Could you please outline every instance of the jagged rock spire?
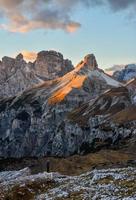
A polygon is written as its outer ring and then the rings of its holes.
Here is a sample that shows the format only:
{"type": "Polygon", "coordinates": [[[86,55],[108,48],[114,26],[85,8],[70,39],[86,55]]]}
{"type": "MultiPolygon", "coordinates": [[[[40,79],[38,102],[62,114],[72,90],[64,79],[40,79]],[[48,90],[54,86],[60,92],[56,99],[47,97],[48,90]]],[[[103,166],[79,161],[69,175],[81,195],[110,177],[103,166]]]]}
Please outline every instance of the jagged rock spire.
{"type": "Polygon", "coordinates": [[[84,63],[86,63],[89,68],[89,69],[94,70],[98,68],[98,65],[95,57],[94,54],[89,54],[85,56],[84,59],[84,63]]]}
{"type": "Polygon", "coordinates": [[[23,54],[21,53],[16,56],[16,60],[21,61],[19,60],[23,60],[23,54]]]}

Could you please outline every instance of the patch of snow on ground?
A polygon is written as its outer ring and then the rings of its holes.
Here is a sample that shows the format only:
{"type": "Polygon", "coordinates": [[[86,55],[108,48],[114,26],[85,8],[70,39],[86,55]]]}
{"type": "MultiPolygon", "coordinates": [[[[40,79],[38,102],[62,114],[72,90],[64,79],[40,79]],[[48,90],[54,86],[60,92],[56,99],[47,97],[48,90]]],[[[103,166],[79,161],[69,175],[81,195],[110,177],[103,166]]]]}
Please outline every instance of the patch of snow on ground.
{"type": "Polygon", "coordinates": [[[85,200],[87,199],[98,200],[96,199],[105,200],[136,200],[136,168],[127,167],[129,168],[118,168],[110,169],[96,170],[90,171],[86,173],[79,176],[64,176],[57,173],[41,173],[34,175],[29,175],[30,172],[28,168],[19,171],[1,172],[0,175],[0,187],[4,186],[2,191],[7,191],[12,189],[12,187],[16,185],[20,185],[20,187],[26,186],[28,182],[38,182],[40,185],[40,181],[42,181],[42,185],[46,188],[48,183],[47,180],[53,184],[44,192],[42,191],[38,194],[33,191],[33,188],[28,188],[29,191],[35,193],[35,200],[55,200],[56,198],[61,199],[69,198],[70,199],[81,199],[85,200]],[[130,184],[128,188],[127,184],[130,184]]]}

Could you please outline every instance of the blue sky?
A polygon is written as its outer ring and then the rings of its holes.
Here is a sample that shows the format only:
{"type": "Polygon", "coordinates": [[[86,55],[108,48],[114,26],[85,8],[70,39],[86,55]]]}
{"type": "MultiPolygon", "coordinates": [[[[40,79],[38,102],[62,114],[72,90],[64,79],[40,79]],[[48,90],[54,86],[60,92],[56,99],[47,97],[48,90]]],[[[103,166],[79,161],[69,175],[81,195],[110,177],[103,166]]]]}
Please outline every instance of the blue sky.
{"type": "MultiPolygon", "coordinates": [[[[67,31],[62,28],[38,28],[27,31],[23,33],[19,31],[11,31],[2,27],[0,30],[0,57],[7,55],[8,56],[15,56],[16,54],[25,50],[27,51],[38,52],[42,50],[48,50],[53,49],[59,51],[63,54],[65,58],[71,59],[74,64],[77,64],[86,54],[90,53],[94,53],[98,61],[99,66],[103,68],[108,68],[115,64],[119,64],[136,63],[136,22],[133,16],[130,17],[129,9],[123,9],[114,11],[106,6],[94,6],[86,7],[82,5],[77,5],[70,13],[75,22],[80,22],[81,27],[72,33],[67,31]]],[[[5,16],[0,19],[0,24],[5,24],[7,20],[5,16]]],[[[0,5],[2,5],[1,2],[0,0],[0,5]]]]}

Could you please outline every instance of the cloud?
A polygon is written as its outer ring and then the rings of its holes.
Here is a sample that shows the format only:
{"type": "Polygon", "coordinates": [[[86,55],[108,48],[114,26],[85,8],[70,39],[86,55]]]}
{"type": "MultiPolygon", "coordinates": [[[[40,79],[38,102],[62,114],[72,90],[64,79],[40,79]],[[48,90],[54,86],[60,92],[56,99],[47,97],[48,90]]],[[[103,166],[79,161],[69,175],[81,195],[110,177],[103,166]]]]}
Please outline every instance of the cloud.
{"type": "Polygon", "coordinates": [[[59,0],[26,0],[18,0],[12,1],[13,3],[12,5],[11,0],[0,0],[0,12],[4,13],[3,14],[3,16],[6,20],[6,23],[0,25],[0,28],[13,32],[19,32],[23,33],[38,29],[61,29],[68,32],[74,32],[81,26],[80,23],[75,21],[71,19],[70,15],[71,9],[72,11],[72,6],[69,5],[67,9],[66,10],[66,6],[63,1],[59,0]]]}
{"type": "Polygon", "coordinates": [[[34,61],[37,57],[37,53],[36,52],[32,52],[24,50],[20,53],[22,53],[25,60],[30,61],[34,61]]]}
{"type": "Polygon", "coordinates": [[[110,74],[111,76],[114,72],[119,71],[120,71],[124,69],[126,65],[122,64],[120,65],[115,65],[112,67],[105,69],[106,73],[110,74]]]}
{"type": "Polygon", "coordinates": [[[95,6],[93,5],[97,6],[104,5],[108,6],[107,5],[114,11],[116,11],[128,9],[132,7],[134,10],[136,7],[136,0],[85,0],[84,3],[85,1],[86,5],[91,5],[95,6]]]}
{"type": "Polygon", "coordinates": [[[115,11],[127,9],[131,7],[133,7],[135,10],[136,6],[136,1],[134,0],[107,0],[107,1],[112,9],[115,11]]]}
{"type": "Polygon", "coordinates": [[[67,32],[74,32],[79,28],[81,27],[81,24],[73,19],[72,18],[73,14],[78,6],[79,5],[88,7],[101,6],[106,6],[110,7],[112,11],[120,11],[128,9],[133,9],[133,11],[136,7],[136,0],[13,0],[15,1],[7,0],[0,0],[0,12],[2,16],[4,19],[4,24],[0,24],[0,29],[5,29],[12,32],[19,32],[23,33],[39,29],[46,29],[44,30],[50,29],[54,30],[59,29],[63,30],[67,32]]]}
{"type": "Polygon", "coordinates": [[[21,4],[23,1],[24,0],[13,0],[15,1],[7,0],[0,0],[0,6],[3,7],[4,7],[4,9],[14,8],[21,4]]]}

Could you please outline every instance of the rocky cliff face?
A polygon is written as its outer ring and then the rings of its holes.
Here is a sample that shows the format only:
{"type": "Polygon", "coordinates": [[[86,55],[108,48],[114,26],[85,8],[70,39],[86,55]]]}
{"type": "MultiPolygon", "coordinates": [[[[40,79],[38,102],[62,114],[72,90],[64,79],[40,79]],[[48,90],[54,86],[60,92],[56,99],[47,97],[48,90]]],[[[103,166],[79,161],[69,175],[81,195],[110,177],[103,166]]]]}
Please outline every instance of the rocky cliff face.
{"type": "Polygon", "coordinates": [[[0,157],[7,158],[11,157],[44,156],[68,156],[76,153],[81,154],[100,149],[107,146],[112,147],[119,141],[119,142],[135,134],[135,114],[130,121],[126,120],[123,124],[113,120],[115,116],[122,112],[131,107],[131,109],[135,109],[135,107],[132,108],[132,104],[129,90],[119,82],[113,79],[98,68],[96,60],[93,54],[88,54],[75,68],[75,69],[61,77],[53,80],[49,80],[28,90],[17,96],[0,100],[0,157]],[[132,125],[130,131],[130,126],[130,122],[132,125]]]}
{"type": "Polygon", "coordinates": [[[80,127],[84,127],[89,128],[89,135],[88,133],[87,138],[84,142],[83,151],[84,152],[86,147],[86,152],[90,151],[91,148],[94,152],[94,150],[98,150],[104,147],[108,148],[110,147],[114,148],[121,147],[126,144],[127,146],[129,143],[129,139],[133,139],[133,141],[136,141],[136,136],[135,138],[136,130],[136,106],[131,102],[130,95],[129,91],[124,87],[121,87],[112,89],[109,90],[104,93],[94,101],[90,101],[79,108],[74,110],[69,114],[69,118],[74,124],[78,124],[80,127]]]}
{"type": "Polygon", "coordinates": [[[73,68],[71,61],[67,60],[65,60],[61,54],[54,51],[43,51],[39,53],[38,54],[37,58],[34,63],[28,62],[30,63],[26,63],[26,61],[24,61],[23,56],[22,54],[19,54],[15,59],[7,57],[3,57],[1,62],[0,63],[0,97],[6,97],[13,96],[27,89],[32,87],[37,84],[41,83],[45,80],[49,80],[55,78],[60,77],[72,70],[73,68]]]}
{"type": "Polygon", "coordinates": [[[132,103],[135,104],[136,104],[136,77],[135,79],[131,79],[131,80],[127,82],[126,87],[128,88],[131,98],[132,103]]]}
{"type": "Polygon", "coordinates": [[[36,72],[37,75],[45,80],[54,79],[62,76],[69,72],[73,69],[73,66],[71,61],[67,59],[66,60],[64,59],[62,54],[55,51],[42,51],[38,53],[36,61],[34,63],[34,68],[36,72]]]}

